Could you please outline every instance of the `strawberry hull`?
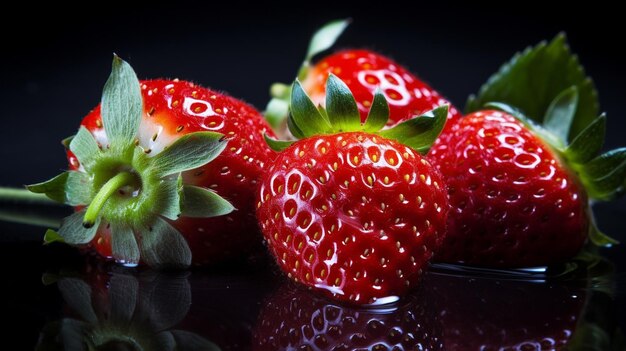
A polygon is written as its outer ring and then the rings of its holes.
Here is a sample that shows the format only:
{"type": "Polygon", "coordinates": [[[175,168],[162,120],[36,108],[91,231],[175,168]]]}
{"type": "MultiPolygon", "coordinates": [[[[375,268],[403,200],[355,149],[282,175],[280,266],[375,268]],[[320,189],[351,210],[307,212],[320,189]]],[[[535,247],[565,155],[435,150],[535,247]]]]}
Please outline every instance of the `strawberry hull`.
{"type": "MultiPolygon", "coordinates": [[[[219,194],[232,203],[236,210],[228,215],[209,218],[199,218],[181,217],[170,223],[185,236],[192,253],[193,265],[204,265],[244,255],[254,249],[261,247],[261,238],[254,213],[254,195],[259,177],[267,163],[276,154],[264,143],[263,134],[274,135],[259,113],[251,106],[224,94],[187,82],[175,80],[141,80],[141,92],[144,100],[142,118],[137,138],[139,144],[149,154],[158,154],[175,140],[189,133],[204,131],[220,132],[229,140],[226,148],[212,163],[182,173],[183,183],[210,189],[219,194]]],[[[86,127],[101,145],[106,145],[107,139],[101,117],[100,105],[84,118],[81,125],[86,127]]],[[[91,245],[104,257],[111,257],[111,238],[109,228],[102,226],[91,245]]],[[[75,156],[68,150],[69,169],[76,170],[81,167],[75,156]]]]}

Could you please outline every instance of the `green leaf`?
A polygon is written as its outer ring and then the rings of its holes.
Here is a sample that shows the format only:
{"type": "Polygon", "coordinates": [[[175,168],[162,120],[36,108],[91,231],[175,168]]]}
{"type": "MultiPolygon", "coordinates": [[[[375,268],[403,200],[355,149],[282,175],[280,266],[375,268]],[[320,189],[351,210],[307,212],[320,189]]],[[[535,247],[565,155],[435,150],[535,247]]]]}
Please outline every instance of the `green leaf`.
{"type": "Polygon", "coordinates": [[[176,220],[181,214],[181,204],[183,200],[181,197],[181,185],[179,181],[180,177],[175,178],[177,179],[167,179],[161,180],[161,184],[157,186],[155,191],[152,210],[155,215],[160,215],[171,220],[176,220]]]}
{"type": "Polygon", "coordinates": [[[264,138],[269,147],[273,150],[278,152],[282,151],[291,145],[295,141],[288,141],[278,140],[270,138],[267,134],[264,134],[264,138]]]}
{"type": "Polygon", "coordinates": [[[578,135],[573,140],[564,152],[568,159],[574,162],[584,163],[590,160],[600,152],[604,143],[606,127],[606,118],[604,114],[602,114],[578,135]]]}
{"type": "Polygon", "coordinates": [[[302,139],[306,137],[304,135],[303,133],[295,124],[292,113],[290,114],[287,119],[287,126],[292,135],[298,139],[302,139]]]}
{"type": "Polygon", "coordinates": [[[593,159],[581,167],[581,179],[585,185],[590,197],[594,199],[605,200],[609,200],[614,198],[623,191],[624,184],[626,180],[626,148],[619,148],[621,149],[612,150],[593,159]]]}
{"type": "Polygon", "coordinates": [[[448,111],[448,105],[443,105],[412,119],[401,123],[390,129],[384,130],[379,133],[383,137],[396,140],[422,153],[426,153],[440,133],[446,123],[448,111]]]}
{"type": "Polygon", "coordinates": [[[86,210],[82,210],[67,217],[62,220],[58,233],[66,243],[73,245],[85,244],[90,242],[96,234],[100,223],[100,217],[97,218],[94,225],[88,229],[83,226],[83,218],[86,210]]]}
{"type": "Polygon", "coordinates": [[[51,199],[60,203],[65,203],[66,199],[65,194],[65,185],[69,176],[69,172],[64,172],[47,181],[39,183],[25,186],[28,190],[34,193],[44,194],[51,199]]]}
{"type": "Polygon", "coordinates": [[[153,157],[151,162],[154,170],[159,176],[165,176],[193,169],[204,165],[210,162],[218,156],[226,147],[227,141],[222,134],[211,132],[194,132],[181,137],[160,153],[153,157]]]}
{"type": "Polygon", "coordinates": [[[114,55],[112,66],[112,71],[103,89],[101,108],[102,121],[108,138],[111,145],[119,144],[125,147],[131,146],[137,134],[142,115],[143,107],[143,102],[141,94],[139,81],[131,66],[116,55],[114,55]]]}
{"type": "Polygon", "coordinates": [[[531,118],[540,123],[554,98],[564,90],[573,86],[577,87],[579,95],[579,102],[574,121],[570,129],[570,137],[578,134],[599,115],[597,96],[593,83],[586,75],[576,56],[571,53],[564,35],[560,34],[548,44],[543,42],[533,48],[528,48],[522,53],[518,53],[508,62],[503,65],[481,88],[477,96],[471,96],[466,107],[466,112],[472,112],[481,109],[486,102],[495,101],[503,102],[521,109],[531,118]]]}
{"type": "Polygon", "coordinates": [[[214,217],[229,214],[236,208],[226,200],[214,192],[207,189],[190,185],[185,185],[183,188],[183,196],[184,202],[182,208],[182,215],[187,217],[202,218],[214,217]]]}
{"type": "Polygon", "coordinates": [[[334,130],[339,132],[346,131],[354,131],[360,129],[361,123],[360,114],[355,100],[348,86],[338,77],[331,73],[328,77],[326,84],[326,110],[330,123],[334,130]]]}
{"type": "Polygon", "coordinates": [[[141,233],[142,242],[141,243],[141,255],[143,260],[150,266],[154,268],[187,268],[191,263],[191,252],[187,243],[180,233],[165,220],[160,217],[156,217],[152,227],[143,229],[141,233]]]}
{"type": "Polygon", "coordinates": [[[74,171],[69,171],[67,180],[65,184],[65,203],[71,206],[86,205],[90,203],[92,198],[92,185],[90,177],[85,173],[74,171]]]}
{"type": "Polygon", "coordinates": [[[139,263],[140,255],[139,249],[135,237],[134,233],[131,227],[127,225],[114,222],[110,222],[111,230],[111,242],[112,254],[115,260],[120,264],[134,266],[139,263]]]}
{"type": "Polygon", "coordinates": [[[64,240],[56,231],[51,229],[47,229],[46,233],[44,235],[43,241],[45,246],[54,242],[64,242],[64,240]]]}
{"type": "Polygon", "coordinates": [[[90,169],[94,161],[101,152],[98,144],[91,133],[83,126],[81,126],[78,132],[74,137],[71,142],[69,146],[70,150],[74,153],[78,160],[85,169],[90,169]]]}
{"type": "Polygon", "coordinates": [[[550,104],[543,120],[543,127],[565,143],[566,144],[569,134],[569,130],[574,119],[578,103],[578,89],[576,86],[572,86],[559,94],[550,104]]]}
{"type": "Polygon", "coordinates": [[[318,134],[321,134],[331,129],[331,126],[328,120],[320,113],[302,87],[300,82],[297,79],[292,86],[291,103],[290,107],[292,122],[297,128],[295,131],[290,129],[295,136],[297,132],[301,132],[303,137],[307,137],[318,134]]]}
{"type": "Polygon", "coordinates": [[[45,182],[26,186],[28,190],[34,193],[42,193],[51,199],[58,202],[73,206],[81,205],[85,205],[89,203],[91,199],[91,181],[88,175],[84,173],[75,171],[67,171],[45,182]]]}
{"type": "Polygon", "coordinates": [[[377,88],[374,94],[374,97],[364,125],[364,131],[375,133],[382,129],[386,124],[388,120],[389,116],[389,107],[386,99],[380,88],[377,88]]]}
{"type": "Polygon", "coordinates": [[[264,117],[273,129],[278,129],[289,114],[289,103],[282,99],[276,98],[272,98],[269,102],[264,113],[264,117]]]}
{"type": "Polygon", "coordinates": [[[316,55],[332,47],[338,38],[349,24],[351,20],[347,19],[342,20],[335,20],[328,23],[314,33],[309,45],[305,60],[306,64],[316,55]]]}

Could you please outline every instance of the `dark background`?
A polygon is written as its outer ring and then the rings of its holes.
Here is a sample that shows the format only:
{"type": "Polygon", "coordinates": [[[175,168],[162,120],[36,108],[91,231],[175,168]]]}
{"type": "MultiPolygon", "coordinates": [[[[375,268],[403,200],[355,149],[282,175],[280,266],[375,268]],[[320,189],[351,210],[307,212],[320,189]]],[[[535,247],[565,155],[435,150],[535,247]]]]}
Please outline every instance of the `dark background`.
{"type": "MultiPolygon", "coordinates": [[[[600,93],[601,106],[609,115],[607,149],[626,144],[622,134],[626,123],[623,115],[626,72],[624,68],[622,27],[624,23],[621,11],[598,2],[578,6],[570,2],[466,4],[411,2],[414,11],[397,1],[349,3],[303,1],[271,5],[212,2],[158,2],[127,4],[111,1],[70,7],[59,3],[41,6],[29,3],[15,4],[16,10],[2,9],[0,16],[0,122],[0,186],[18,186],[47,179],[66,167],[65,155],[59,141],[75,132],[81,118],[98,103],[102,87],[110,71],[111,56],[114,51],[133,65],[140,78],[175,77],[226,91],[263,109],[268,99],[268,87],[275,81],[289,82],[294,76],[304,55],[310,34],[330,19],[351,17],[353,22],[335,47],[368,47],[390,56],[420,76],[462,109],[468,93],[476,92],[483,82],[517,51],[565,31],[572,47],[594,80],[600,93]]],[[[17,262],[15,276],[19,275],[19,264],[31,265],[30,272],[38,272],[56,258],[43,248],[29,257],[16,257],[6,239],[40,240],[41,229],[0,222],[0,255],[4,264],[17,262]]],[[[609,234],[626,242],[626,200],[595,206],[599,225],[609,234]]],[[[622,273],[626,270],[624,246],[607,252],[622,273]]],[[[24,280],[16,278],[7,282],[19,291],[24,280]]],[[[624,273],[617,291],[623,302],[624,273]]],[[[23,331],[29,338],[37,335],[37,330],[23,331]]],[[[39,283],[28,279],[29,289],[39,283]]]]}

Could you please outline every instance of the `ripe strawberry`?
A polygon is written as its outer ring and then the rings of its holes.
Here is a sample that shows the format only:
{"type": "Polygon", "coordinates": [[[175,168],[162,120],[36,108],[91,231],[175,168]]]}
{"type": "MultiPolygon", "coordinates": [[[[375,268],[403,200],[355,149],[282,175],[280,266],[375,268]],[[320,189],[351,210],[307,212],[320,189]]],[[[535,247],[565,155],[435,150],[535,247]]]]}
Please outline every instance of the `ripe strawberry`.
{"type": "Polygon", "coordinates": [[[265,302],[260,314],[253,334],[254,350],[259,351],[300,350],[418,350],[443,350],[441,343],[441,330],[437,322],[438,316],[430,303],[423,296],[423,289],[407,297],[402,303],[376,308],[363,308],[343,306],[289,284],[285,284],[265,302]]]}
{"type": "MultiPolygon", "coordinates": [[[[341,79],[351,90],[357,103],[362,122],[366,119],[376,89],[380,89],[388,102],[390,111],[387,126],[392,126],[398,123],[415,117],[440,106],[449,105],[448,114],[448,119],[457,119],[461,115],[458,110],[427,84],[402,66],[391,59],[373,51],[362,49],[347,49],[324,57],[311,66],[310,61],[317,54],[329,48],[347,25],[347,21],[333,21],[322,28],[315,34],[311,42],[307,56],[298,76],[305,90],[316,105],[325,105],[325,85],[328,74],[332,73],[341,79]],[[323,36],[327,40],[320,47],[320,41],[323,36]]],[[[287,99],[289,90],[278,84],[273,86],[272,93],[276,99],[287,99]]],[[[269,120],[277,123],[280,117],[269,116],[269,120]]],[[[268,108],[268,113],[273,114],[272,108],[268,108]]],[[[274,99],[275,105],[280,103],[274,99]]]]}
{"type": "Polygon", "coordinates": [[[103,94],[103,105],[97,107],[84,118],[79,132],[69,144],[70,171],[49,182],[29,187],[31,191],[46,193],[49,197],[77,207],[79,211],[64,222],[59,233],[66,243],[81,245],[91,243],[101,255],[128,265],[136,265],[140,259],[152,266],[186,266],[190,264],[206,264],[250,249],[258,240],[253,206],[257,179],[266,162],[274,154],[263,141],[263,133],[271,132],[259,113],[250,106],[226,95],[182,81],[154,80],[138,82],[129,65],[116,58],[113,72],[103,94]],[[93,227],[88,229],[82,227],[83,217],[93,227]],[[101,110],[108,105],[108,115],[101,110]],[[237,210],[229,214],[234,206],[237,210]]]}
{"type": "MultiPolygon", "coordinates": [[[[602,145],[605,119],[602,115],[568,145],[556,134],[540,126],[523,123],[508,113],[492,110],[475,112],[460,120],[441,135],[438,143],[429,151],[429,157],[445,177],[451,206],[445,242],[437,260],[495,267],[524,267],[546,265],[564,261],[580,251],[589,233],[598,238],[600,234],[590,220],[586,188],[594,198],[608,198],[623,184],[624,176],[616,175],[615,179],[605,179],[606,161],[616,156],[614,152],[594,158],[602,145]]],[[[519,112],[499,103],[497,106],[522,117],[519,112]]],[[[564,100],[576,91],[571,89],[556,99],[564,100]]]]}
{"type": "Polygon", "coordinates": [[[387,130],[373,134],[385,124],[388,110],[383,94],[378,90],[366,122],[362,125],[356,103],[347,86],[332,74],[327,84],[326,109],[316,109],[297,80],[293,87],[289,124],[291,132],[302,139],[291,144],[271,163],[260,184],[257,217],[269,247],[283,271],[296,281],[342,300],[358,303],[372,303],[380,298],[403,294],[414,284],[443,237],[448,205],[441,177],[431,164],[414,150],[428,147],[446,122],[446,106],[387,130]]]}

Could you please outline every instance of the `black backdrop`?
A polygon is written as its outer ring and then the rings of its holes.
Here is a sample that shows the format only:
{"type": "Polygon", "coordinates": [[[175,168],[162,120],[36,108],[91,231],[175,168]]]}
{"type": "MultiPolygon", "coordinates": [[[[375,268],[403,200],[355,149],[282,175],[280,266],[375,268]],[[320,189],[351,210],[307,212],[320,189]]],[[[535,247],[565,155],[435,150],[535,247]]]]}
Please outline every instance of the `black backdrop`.
{"type": "MultiPolygon", "coordinates": [[[[213,2],[158,2],[126,4],[110,1],[73,6],[60,4],[39,6],[26,1],[15,5],[15,10],[0,10],[0,159],[0,186],[17,186],[47,179],[66,166],[61,139],[74,133],[82,116],[98,103],[101,89],[110,71],[111,54],[115,52],[130,62],[141,78],[178,77],[226,91],[263,109],[268,98],[268,86],[275,81],[290,82],[298,68],[311,32],[330,19],[351,17],[353,22],[336,47],[368,47],[391,56],[420,76],[462,108],[468,94],[477,90],[487,77],[515,52],[564,31],[599,89],[602,108],[609,116],[607,149],[626,143],[622,135],[626,123],[624,118],[625,78],[621,11],[598,2],[577,5],[552,2],[511,2],[491,4],[466,4],[411,2],[414,11],[397,1],[351,3],[303,1],[272,5],[213,2]]],[[[626,212],[626,199],[596,207],[599,224],[611,235],[626,241],[626,223],[621,219],[626,212]]],[[[623,271],[626,248],[622,246],[607,252],[623,271]]],[[[28,229],[0,223],[5,233],[28,229]]],[[[40,228],[29,231],[39,236],[40,228]]]]}

